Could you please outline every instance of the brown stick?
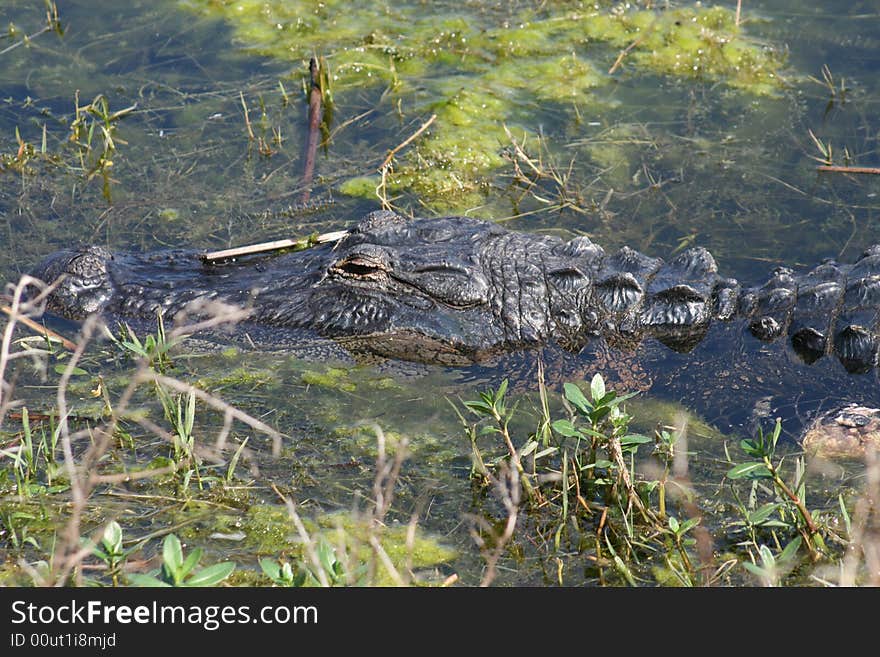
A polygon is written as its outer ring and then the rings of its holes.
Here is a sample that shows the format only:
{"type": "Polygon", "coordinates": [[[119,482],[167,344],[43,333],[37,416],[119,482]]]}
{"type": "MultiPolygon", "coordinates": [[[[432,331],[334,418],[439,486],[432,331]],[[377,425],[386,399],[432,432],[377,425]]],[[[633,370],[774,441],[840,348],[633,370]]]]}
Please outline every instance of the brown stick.
{"type": "Polygon", "coordinates": [[[880,175],[880,168],[874,167],[843,166],[833,165],[822,165],[817,167],[817,171],[824,172],[850,173],[853,174],[863,174],[880,175]]]}
{"type": "Polygon", "coordinates": [[[313,178],[317,148],[319,141],[320,126],[323,119],[322,92],[318,60],[313,56],[309,63],[310,79],[309,106],[309,127],[306,145],[303,179],[304,190],[301,199],[303,203],[308,202],[311,192],[311,183],[313,178]]]}
{"type": "MultiPolygon", "coordinates": [[[[14,319],[37,333],[59,342],[67,350],[72,351],[76,349],[76,345],[71,341],[31,319],[23,315],[19,315],[14,319]]],[[[13,316],[12,309],[5,305],[0,305],[0,311],[11,317],[13,316]]]]}
{"type": "Polygon", "coordinates": [[[203,261],[209,263],[214,261],[287,249],[303,249],[318,244],[337,241],[348,235],[348,231],[343,230],[326,233],[311,237],[296,239],[286,239],[278,240],[246,246],[238,247],[206,253],[200,256],[203,261]]]}
{"type": "Polygon", "coordinates": [[[436,120],[436,114],[433,114],[419,129],[403,142],[391,150],[390,151],[378,169],[379,172],[387,168],[391,162],[395,154],[404,148],[417,138],[421,134],[436,120]]]}

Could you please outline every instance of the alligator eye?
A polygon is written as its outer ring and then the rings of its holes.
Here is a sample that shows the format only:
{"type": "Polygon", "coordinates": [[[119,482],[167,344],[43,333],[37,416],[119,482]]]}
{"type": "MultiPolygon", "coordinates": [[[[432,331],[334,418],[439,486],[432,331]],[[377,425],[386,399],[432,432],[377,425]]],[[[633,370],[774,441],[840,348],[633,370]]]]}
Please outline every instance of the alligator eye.
{"type": "Polygon", "coordinates": [[[347,257],[331,266],[331,271],[344,277],[373,280],[384,278],[388,270],[387,266],[383,263],[371,258],[356,255],[347,257]]]}

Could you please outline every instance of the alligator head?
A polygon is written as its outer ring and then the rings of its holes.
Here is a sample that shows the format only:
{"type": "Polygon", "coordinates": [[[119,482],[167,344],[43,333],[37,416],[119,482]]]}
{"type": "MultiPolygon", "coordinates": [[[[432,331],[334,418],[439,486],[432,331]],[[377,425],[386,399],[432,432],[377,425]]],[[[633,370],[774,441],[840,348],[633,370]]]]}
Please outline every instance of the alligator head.
{"type": "Polygon", "coordinates": [[[583,237],[566,243],[557,238],[510,232],[489,222],[461,217],[445,217],[412,221],[392,212],[371,212],[340,241],[293,253],[210,264],[203,263],[196,252],[177,250],[150,254],[110,253],[98,246],[52,254],[33,273],[47,282],[60,281],[49,300],[48,311],[77,320],[93,313],[123,317],[153,317],[161,310],[166,318],[198,302],[215,299],[250,308],[249,321],[281,328],[307,329],[342,342],[351,350],[365,350],[388,357],[447,364],[463,364],[482,360],[501,350],[542,342],[552,335],[575,336],[584,327],[584,297],[590,294],[589,261],[602,255],[602,250],[583,237]]]}
{"type": "Polygon", "coordinates": [[[462,217],[445,217],[411,220],[389,211],[369,213],[338,243],[268,260],[262,281],[251,288],[252,319],[262,324],[292,328],[309,328],[323,336],[336,339],[351,350],[364,350],[392,358],[453,365],[482,361],[497,353],[544,342],[551,336],[572,348],[584,344],[585,327],[596,320],[586,300],[592,295],[590,265],[601,260],[604,251],[583,237],[567,243],[555,237],[512,232],[490,222],[462,217]],[[295,263],[296,273],[283,274],[295,263]]]}

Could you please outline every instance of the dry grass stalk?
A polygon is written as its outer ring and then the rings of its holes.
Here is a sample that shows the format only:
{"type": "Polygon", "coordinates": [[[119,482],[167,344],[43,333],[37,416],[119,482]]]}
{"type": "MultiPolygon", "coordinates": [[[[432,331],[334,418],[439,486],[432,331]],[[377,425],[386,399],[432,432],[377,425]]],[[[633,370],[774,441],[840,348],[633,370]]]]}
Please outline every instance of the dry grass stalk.
{"type": "MultiPolygon", "coordinates": [[[[132,399],[140,385],[147,382],[181,392],[192,393],[209,406],[224,413],[224,431],[228,432],[230,417],[272,437],[274,454],[279,453],[281,435],[277,430],[194,386],[152,371],[146,359],[142,359],[137,370],[115,403],[111,404],[104,391],[110,419],[94,427],[71,431],[67,394],[70,381],[91,340],[100,330],[108,331],[98,316],[91,316],[83,323],[80,337],[59,379],[56,395],[58,437],[64,459],[63,466],[69,480],[71,500],[68,519],[60,534],[49,569],[44,572],[25,564],[21,566],[37,584],[63,586],[72,582],[81,583],[82,561],[89,556],[104,534],[105,526],[83,539],[82,521],[95,486],[166,474],[175,470],[178,466],[102,476],[98,470],[101,461],[110,446],[119,423],[124,419],[131,419],[166,440],[173,440],[171,434],[130,410],[132,399]],[[83,453],[77,454],[74,446],[86,442],[89,446],[83,453]]],[[[12,292],[10,310],[0,344],[0,422],[11,405],[12,386],[6,380],[8,364],[16,358],[30,355],[44,357],[49,353],[43,350],[27,349],[12,354],[12,334],[22,317],[41,313],[51,288],[28,276],[23,276],[12,292]],[[31,299],[24,300],[24,292],[27,287],[34,287],[41,292],[31,299]]],[[[168,334],[172,340],[202,330],[237,321],[247,316],[247,311],[224,304],[211,303],[190,306],[185,310],[204,319],[177,327],[168,334]]],[[[187,313],[181,313],[178,318],[185,319],[187,313]]]]}
{"type": "Polygon", "coordinates": [[[396,154],[415,140],[426,130],[431,126],[438,116],[434,114],[426,121],[411,135],[401,143],[389,151],[386,157],[377,170],[381,172],[387,169],[396,154]]]}
{"type": "Polygon", "coordinates": [[[499,476],[488,475],[493,485],[493,490],[507,512],[507,516],[504,528],[500,535],[496,534],[491,524],[484,518],[476,516],[469,516],[473,524],[470,531],[472,537],[478,546],[483,551],[486,567],[480,582],[480,587],[489,587],[497,575],[497,564],[507,545],[513,536],[518,519],[518,511],[521,498],[520,470],[505,463],[499,470],[499,476]],[[492,539],[491,549],[488,543],[477,529],[490,535],[492,539]]]}

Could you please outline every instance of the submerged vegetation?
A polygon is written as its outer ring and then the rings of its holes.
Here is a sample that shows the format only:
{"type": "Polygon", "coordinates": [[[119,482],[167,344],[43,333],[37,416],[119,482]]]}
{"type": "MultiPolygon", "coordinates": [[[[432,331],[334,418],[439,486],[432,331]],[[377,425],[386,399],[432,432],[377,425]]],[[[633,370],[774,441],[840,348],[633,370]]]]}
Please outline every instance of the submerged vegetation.
{"type": "Polygon", "coordinates": [[[583,121],[604,103],[591,92],[622,75],[662,75],[720,83],[753,95],[776,95],[784,84],[785,52],[749,38],[732,9],[716,6],[605,2],[589,3],[544,3],[533,9],[470,6],[441,2],[413,7],[396,3],[316,1],[186,0],[181,4],[207,14],[223,16],[233,28],[238,44],[253,53],[289,61],[302,68],[315,51],[326,57],[334,93],[341,95],[376,86],[384,87],[404,121],[435,114],[438,120],[392,168],[380,171],[370,186],[361,179],[340,186],[342,192],[382,198],[387,204],[389,195],[409,190],[430,206],[444,208],[477,206],[492,174],[505,162],[506,129],[537,135],[533,122],[536,105],[563,109],[572,125],[583,121]]]}

